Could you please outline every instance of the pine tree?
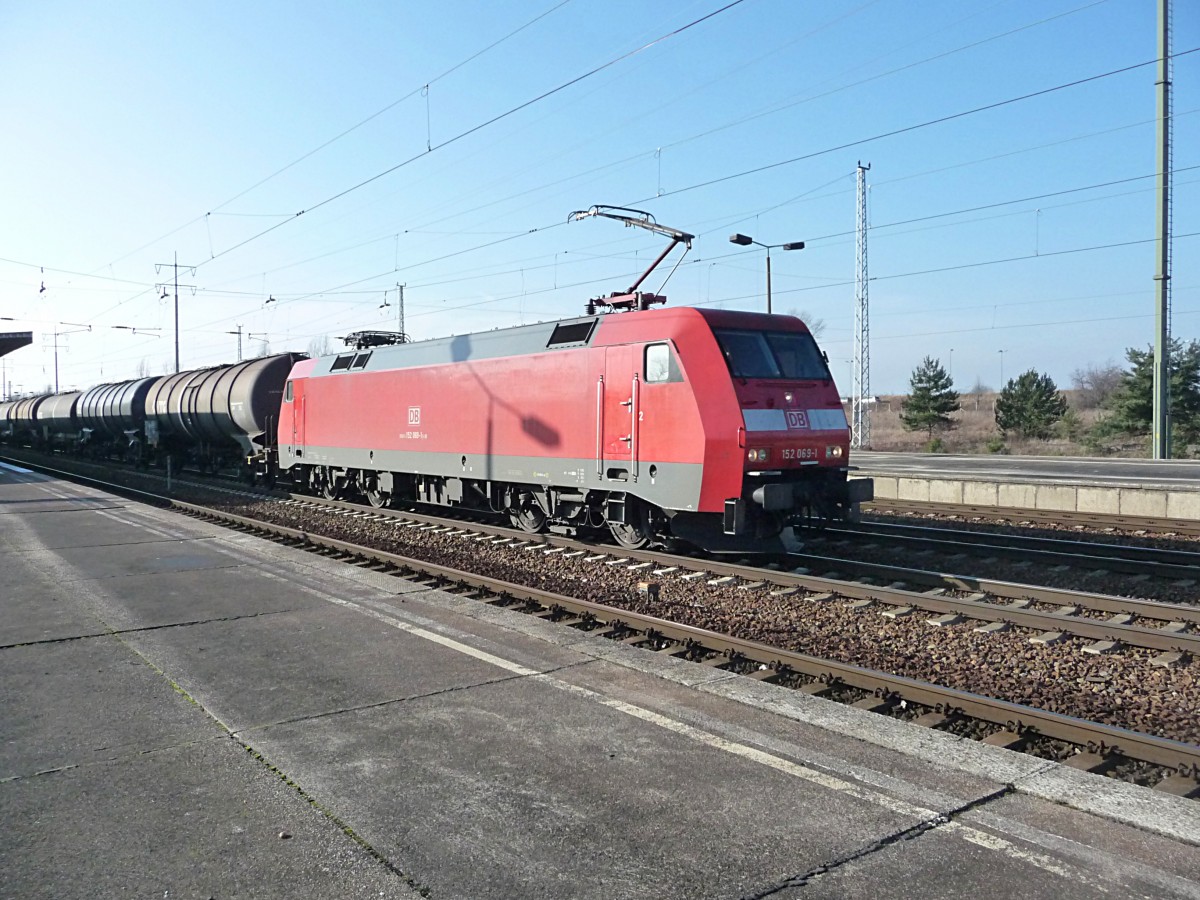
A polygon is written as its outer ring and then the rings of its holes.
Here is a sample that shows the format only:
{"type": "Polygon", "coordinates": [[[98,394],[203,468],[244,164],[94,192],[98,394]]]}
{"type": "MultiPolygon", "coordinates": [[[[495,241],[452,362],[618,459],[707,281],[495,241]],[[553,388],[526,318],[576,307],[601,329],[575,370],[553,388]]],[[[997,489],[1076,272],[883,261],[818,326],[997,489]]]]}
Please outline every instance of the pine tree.
{"type": "MultiPolygon", "coordinates": [[[[1127,348],[1126,356],[1132,368],[1123,374],[1121,384],[1109,397],[1105,404],[1113,413],[1104,423],[1107,431],[1141,435],[1150,433],[1153,410],[1153,378],[1154,360],[1153,347],[1145,349],[1127,348]]],[[[1168,344],[1170,407],[1172,431],[1178,441],[1185,443],[1200,440],[1200,341],[1194,340],[1185,345],[1177,339],[1171,339],[1168,344]]]]}
{"type": "Polygon", "coordinates": [[[960,408],[958,393],[953,390],[952,379],[939,362],[928,356],[914,371],[910,380],[910,397],[904,402],[900,415],[903,427],[908,431],[926,430],[931,438],[935,429],[952,427],[953,423],[949,415],[960,408]]]}
{"type": "Polygon", "coordinates": [[[1008,382],[996,400],[995,420],[1002,432],[1015,432],[1027,438],[1045,439],[1051,436],[1053,427],[1067,412],[1067,400],[1059,393],[1053,380],[1047,375],[1042,375],[1031,369],[1008,382]]]}

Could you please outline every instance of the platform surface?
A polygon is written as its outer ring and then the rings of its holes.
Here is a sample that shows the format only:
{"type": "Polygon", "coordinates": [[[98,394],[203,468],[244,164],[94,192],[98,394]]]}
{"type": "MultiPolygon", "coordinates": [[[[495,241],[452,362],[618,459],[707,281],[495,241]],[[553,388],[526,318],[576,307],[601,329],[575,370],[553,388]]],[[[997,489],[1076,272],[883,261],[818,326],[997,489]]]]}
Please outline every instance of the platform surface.
{"type": "Polygon", "coordinates": [[[10,467],[0,468],[0,807],[0,897],[169,897],[753,898],[1018,896],[1059,900],[1087,897],[1200,897],[1200,804],[1121,784],[612,642],[10,467]]]}

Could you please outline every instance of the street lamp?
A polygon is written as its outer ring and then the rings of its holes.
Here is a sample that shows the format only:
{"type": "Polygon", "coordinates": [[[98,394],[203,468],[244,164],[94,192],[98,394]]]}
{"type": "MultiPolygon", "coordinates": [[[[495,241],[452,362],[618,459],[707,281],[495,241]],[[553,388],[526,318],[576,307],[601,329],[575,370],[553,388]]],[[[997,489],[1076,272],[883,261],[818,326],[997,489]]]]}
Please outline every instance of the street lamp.
{"type": "Polygon", "coordinates": [[[953,356],[954,348],[950,348],[949,353],[949,358],[948,373],[950,377],[951,383],[953,380],[953,356]]]}
{"type": "Polygon", "coordinates": [[[804,249],[806,243],[802,241],[771,245],[759,242],[748,236],[738,233],[729,236],[729,242],[742,246],[755,245],[766,248],[766,277],[767,313],[772,314],[771,265],[770,250],[780,248],[787,251],[804,249]]]}
{"type": "Polygon", "coordinates": [[[1000,359],[1000,390],[1002,391],[1005,385],[1004,378],[1004,355],[1007,349],[1000,349],[998,351],[1000,359]]]}

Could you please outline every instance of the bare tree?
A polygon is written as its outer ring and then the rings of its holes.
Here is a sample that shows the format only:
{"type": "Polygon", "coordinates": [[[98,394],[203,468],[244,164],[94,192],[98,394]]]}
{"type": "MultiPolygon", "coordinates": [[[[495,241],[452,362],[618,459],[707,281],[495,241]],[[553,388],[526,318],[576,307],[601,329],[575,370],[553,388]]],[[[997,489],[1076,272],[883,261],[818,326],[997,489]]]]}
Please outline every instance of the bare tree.
{"type": "Polygon", "coordinates": [[[806,310],[798,310],[793,308],[787,310],[786,314],[792,316],[799,318],[805,323],[815,338],[819,338],[823,333],[826,327],[825,321],[806,310]]]}
{"type": "Polygon", "coordinates": [[[307,347],[307,352],[310,357],[319,357],[329,355],[332,351],[331,341],[328,335],[320,335],[310,340],[307,347]]]}
{"type": "Polygon", "coordinates": [[[151,373],[151,367],[149,362],[146,358],[142,358],[138,363],[135,369],[135,378],[143,378],[148,377],[151,373]]]}
{"type": "Polygon", "coordinates": [[[973,408],[979,411],[981,399],[983,395],[992,393],[992,388],[984,382],[980,376],[976,376],[975,380],[973,385],[968,393],[972,400],[973,408]]]}
{"type": "Polygon", "coordinates": [[[1081,409],[1089,409],[1101,407],[1107,398],[1121,385],[1124,373],[1122,368],[1110,360],[1102,365],[1092,365],[1073,371],[1071,377],[1075,395],[1075,405],[1081,409]]]}

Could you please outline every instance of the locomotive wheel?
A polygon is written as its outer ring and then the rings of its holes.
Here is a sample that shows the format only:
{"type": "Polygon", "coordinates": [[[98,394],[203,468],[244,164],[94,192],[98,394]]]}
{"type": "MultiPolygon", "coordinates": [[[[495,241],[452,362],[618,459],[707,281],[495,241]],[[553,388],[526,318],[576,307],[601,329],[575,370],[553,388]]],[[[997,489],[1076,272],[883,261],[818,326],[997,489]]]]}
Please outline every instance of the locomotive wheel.
{"type": "Polygon", "coordinates": [[[391,494],[377,489],[370,489],[365,492],[365,496],[369,504],[375,508],[382,508],[389,505],[391,500],[391,494]]]}
{"type": "Polygon", "coordinates": [[[514,527],[529,533],[537,533],[544,529],[546,522],[546,517],[540,508],[532,507],[522,507],[518,509],[509,511],[509,518],[514,527]]]}
{"type": "Polygon", "coordinates": [[[322,498],[330,500],[336,500],[340,498],[341,492],[332,474],[328,469],[322,470],[319,478],[318,493],[322,498]]]}
{"type": "Polygon", "coordinates": [[[608,525],[613,536],[619,545],[628,549],[641,549],[650,543],[652,536],[649,520],[648,511],[644,505],[635,501],[631,502],[627,509],[627,517],[632,521],[624,523],[609,521],[608,525]]]}

